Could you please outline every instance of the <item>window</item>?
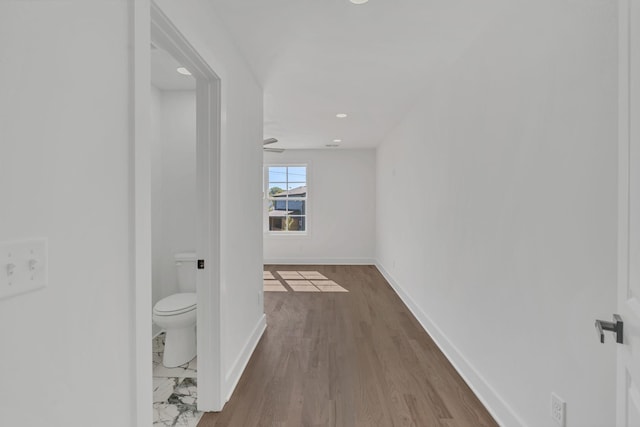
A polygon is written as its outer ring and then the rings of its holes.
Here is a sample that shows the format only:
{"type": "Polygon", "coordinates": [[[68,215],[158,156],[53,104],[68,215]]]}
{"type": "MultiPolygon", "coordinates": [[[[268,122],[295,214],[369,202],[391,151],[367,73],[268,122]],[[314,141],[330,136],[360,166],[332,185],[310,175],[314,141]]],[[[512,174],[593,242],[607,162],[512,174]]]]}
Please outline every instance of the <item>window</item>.
{"type": "Polygon", "coordinates": [[[267,216],[268,220],[267,231],[276,232],[298,233],[307,231],[307,166],[265,166],[265,172],[267,216]]]}

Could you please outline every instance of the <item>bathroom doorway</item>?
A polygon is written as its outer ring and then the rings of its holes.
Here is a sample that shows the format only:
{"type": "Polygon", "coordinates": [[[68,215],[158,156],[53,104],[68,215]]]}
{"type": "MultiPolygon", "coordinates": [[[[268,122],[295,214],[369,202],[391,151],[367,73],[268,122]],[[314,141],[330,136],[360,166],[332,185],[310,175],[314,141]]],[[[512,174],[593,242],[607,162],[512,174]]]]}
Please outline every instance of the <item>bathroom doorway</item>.
{"type": "Polygon", "coordinates": [[[197,300],[198,410],[203,411],[211,411],[220,410],[222,406],[220,394],[220,318],[219,295],[219,180],[220,162],[219,158],[220,144],[220,79],[153,1],[151,7],[151,43],[165,50],[190,73],[195,81],[195,114],[196,118],[195,173],[196,196],[195,217],[195,249],[198,261],[197,282],[197,300]]]}
{"type": "Polygon", "coordinates": [[[195,426],[203,414],[197,408],[197,349],[196,330],[197,304],[196,281],[197,200],[196,191],[196,81],[188,69],[168,52],[165,47],[156,43],[152,37],[150,55],[151,94],[150,98],[151,152],[151,200],[153,343],[152,357],[153,369],[153,424],[195,426]]]}
{"type": "Polygon", "coordinates": [[[154,2],[133,2],[133,79],[134,83],[132,104],[134,118],[132,127],[133,145],[133,209],[132,220],[135,230],[133,248],[135,260],[132,273],[135,284],[135,330],[136,352],[135,356],[136,410],[137,425],[148,425],[152,423],[152,300],[152,208],[152,157],[150,113],[151,105],[151,58],[150,45],[165,52],[190,73],[195,83],[195,172],[194,176],[195,194],[195,239],[193,243],[198,265],[196,272],[197,318],[197,409],[202,412],[222,410],[221,385],[221,355],[220,334],[221,326],[219,264],[220,220],[219,207],[221,114],[220,99],[220,80],[218,76],[154,2]]]}

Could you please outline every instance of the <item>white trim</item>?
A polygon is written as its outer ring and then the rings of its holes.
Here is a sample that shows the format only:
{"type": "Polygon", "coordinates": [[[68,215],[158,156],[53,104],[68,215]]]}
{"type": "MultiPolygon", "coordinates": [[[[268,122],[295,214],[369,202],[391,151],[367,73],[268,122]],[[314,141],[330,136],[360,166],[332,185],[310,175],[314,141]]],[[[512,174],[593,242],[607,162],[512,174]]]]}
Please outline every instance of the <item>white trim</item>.
{"type": "MultiPolygon", "coordinates": [[[[306,236],[308,232],[304,231],[272,231],[266,230],[264,234],[277,237],[278,236],[306,236]]],[[[302,216],[306,217],[306,215],[289,215],[292,216],[302,216]]]]}
{"type": "Polygon", "coordinates": [[[268,259],[264,259],[263,263],[266,265],[376,265],[376,261],[372,258],[270,258],[268,259]]]}
{"type": "Polygon", "coordinates": [[[150,426],[153,422],[152,371],[152,317],[151,304],[152,298],[151,277],[151,205],[150,90],[150,0],[131,0],[129,4],[130,18],[131,69],[130,98],[130,170],[131,240],[131,270],[134,302],[133,339],[134,359],[133,374],[135,383],[134,426],[150,426]]]}
{"type": "Polygon", "coordinates": [[[502,426],[515,426],[526,427],[525,423],[488,382],[482,375],[464,356],[452,342],[448,339],[446,335],[428,315],[422,311],[418,305],[393,278],[385,269],[380,262],[376,261],[376,267],[418,321],[478,398],[498,423],[502,426]]]}
{"type": "Polygon", "coordinates": [[[225,376],[226,389],[225,394],[225,403],[229,400],[239,381],[253,353],[264,333],[267,326],[265,313],[263,314],[257,323],[255,327],[232,366],[225,376]]]}
{"type": "Polygon", "coordinates": [[[293,231],[289,232],[267,231],[263,231],[263,237],[271,239],[296,239],[305,240],[310,237],[308,232],[303,232],[293,231]]]}
{"type": "Polygon", "coordinates": [[[199,270],[197,281],[198,309],[197,329],[198,351],[198,411],[221,411],[224,404],[222,400],[222,346],[221,333],[223,320],[220,290],[220,127],[220,89],[219,82],[197,80],[197,118],[199,130],[197,140],[197,167],[198,231],[197,254],[206,262],[204,270],[199,270]]]}
{"type": "MultiPolygon", "coordinates": [[[[622,316],[626,323],[624,341],[628,342],[629,330],[626,326],[630,324],[625,317],[625,302],[628,298],[628,287],[631,276],[630,272],[631,192],[632,152],[631,127],[632,123],[631,108],[632,71],[631,66],[631,14],[632,0],[619,0],[618,5],[618,151],[618,255],[616,312],[622,316]]],[[[631,347],[627,345],[617,346],[616,363],[616,427],[627,427],[628,423],[627,416],[628,411],[627,404],[628,380],[627,365],[631,360],[631,347]]]]}

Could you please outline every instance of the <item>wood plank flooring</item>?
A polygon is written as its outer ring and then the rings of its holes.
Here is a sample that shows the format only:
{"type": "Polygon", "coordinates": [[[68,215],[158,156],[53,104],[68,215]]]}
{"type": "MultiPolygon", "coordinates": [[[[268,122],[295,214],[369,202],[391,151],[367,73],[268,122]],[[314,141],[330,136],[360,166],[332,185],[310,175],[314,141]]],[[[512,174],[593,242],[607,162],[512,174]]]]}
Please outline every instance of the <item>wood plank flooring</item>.
{"type": "Polygon", "coordinates": [[[264,266],[279,280],[278,271],[318,271],[347,289],[349,293],[295,292],[286,284],[287,292],[265,292],[265,309],[268,327],[248,365],[232,397],[222,412],[205,414],[197,427],[307,426],[312,427],[328,426],[345,427],[361,426],[472,427],[498,426],[497,424],[376,269],[372,266],[270,266],[264,266]]]}

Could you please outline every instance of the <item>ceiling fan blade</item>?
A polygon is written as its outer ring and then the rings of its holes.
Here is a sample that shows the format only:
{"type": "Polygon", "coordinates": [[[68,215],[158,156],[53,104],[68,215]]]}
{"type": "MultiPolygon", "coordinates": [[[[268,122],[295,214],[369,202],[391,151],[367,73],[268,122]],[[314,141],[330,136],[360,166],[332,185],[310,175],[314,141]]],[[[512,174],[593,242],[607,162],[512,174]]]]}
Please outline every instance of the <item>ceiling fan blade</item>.
{"type": "Polygon", "coordinates": [[[268,138],[263,140],[263,145],[267,145],[272,144],[277,142],[279,141],[275,138],[268,138]]]}
{"type": "Polygon", "coordinates": [[[281,153],[285,151],[285,149],[279,148],[263,148],[263,151],[268,152],[281,153]]]}

